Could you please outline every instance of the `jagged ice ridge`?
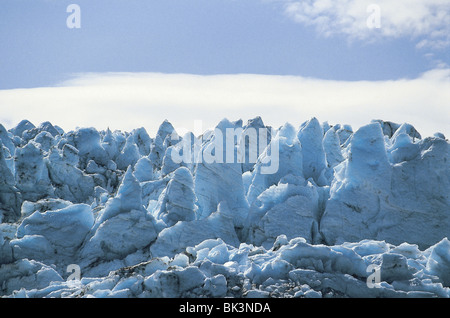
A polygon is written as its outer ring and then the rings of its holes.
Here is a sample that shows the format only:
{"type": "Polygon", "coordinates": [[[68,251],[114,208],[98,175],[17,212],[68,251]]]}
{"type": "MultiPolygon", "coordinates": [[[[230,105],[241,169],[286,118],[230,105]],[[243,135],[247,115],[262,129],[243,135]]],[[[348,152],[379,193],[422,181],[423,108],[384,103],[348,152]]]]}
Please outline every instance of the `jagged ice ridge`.
{"type": "Polygon", "coordinates": [[[258,116],[247,122],[222,120],[215,129],[196,136],[191,133],[179,137],[169,121],[164,121],[152,139],[143,127],[129,132],[80,128],[67,132],[47,121],[37,127],[25,119],[9,131],[0,125],[0,295],[6,297],[450,297],[450,181],[449,142],[441,132],[424,139],[412,125],[375,120],[355,131],[348,125],[330,125],[312,118],[297,128],[288,123],[276,129],[266,126],[258,116]],[[244,148],[244,162],[210,162],[198,160],[197,154],[219,155],[215,142],[222,140],[227,129],[233,129],[244,135],[252,129],[270,129],[271,133],[254,139],[258,147],[248,148],[249,139],[236,137],[221,156],[232,150],[231,159],[244,148]],[[275,152],[278,166],[272,174],[263,172],[275,152]],[[189,155],[192,160],[176,161],[173,154],[189,155]],[[71,278],[73,265],[80,270],[75,280],[71,278]],[[368,283],[375,274],[379,274],[372,285],[368,283]]]}

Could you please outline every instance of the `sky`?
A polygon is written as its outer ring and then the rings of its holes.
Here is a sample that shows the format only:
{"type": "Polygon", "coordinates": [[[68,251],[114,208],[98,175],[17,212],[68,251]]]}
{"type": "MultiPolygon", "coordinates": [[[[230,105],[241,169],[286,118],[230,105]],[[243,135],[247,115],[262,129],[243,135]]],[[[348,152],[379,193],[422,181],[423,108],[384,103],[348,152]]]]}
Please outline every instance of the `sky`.
{"type": "Polygon", "coordinates": [[[66,130],[81,126],[127,130],[144,126],[151,135],[165,118],[178,129],[193,130],[194,122],[201,120],[206,128],[213,126],[223,118],[247,120],[260,115],[267,125],[278,126],[286,122],[297,126],[312,117],[334,124],[350,124],[354,129],[375,119],[412,123],[424,136],[440,131],[449,136],[450,103],[450,0],[306,0],[300,1],[278,0],[38,0],[0,0],[0,122],[8,129],[14,127],[21,119],[28,119],[36,125],[48,120],[66,130]],[[66,10],[70,4],[76,4],[79,11],[66,10]],[[79,22],[79,28],[70,28],[72,22],[79,22]]]}

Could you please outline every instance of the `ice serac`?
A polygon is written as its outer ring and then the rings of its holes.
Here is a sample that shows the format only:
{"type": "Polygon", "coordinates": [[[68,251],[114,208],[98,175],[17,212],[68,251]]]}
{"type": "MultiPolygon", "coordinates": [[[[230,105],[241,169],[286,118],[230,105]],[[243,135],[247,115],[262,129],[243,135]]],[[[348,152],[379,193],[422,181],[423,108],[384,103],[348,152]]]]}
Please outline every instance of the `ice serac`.
{"type": "Polygon", "coordinates": [[[382,131],[384,135],[390,138],[393,136],[396,131],[400,126],[399,124],[388,121],[378,120],[380,119],[376,120],[373,120],[370,122],[374,123],[378,123],[381,125],[382,131]]]}
{"type": "Polygon", "coordinates": [[[166,149],[165,154],[163,158],[161,170],[161,175],[164,176],[168,175],[169,173],[173,172],[178,168],[186,165],[182,159],[181,162],[174,160],[175,154],[174,156],[173,152],[180,152],[180,150],[175,146],[171,146],[166,149]]]}
{"type": "Polygon", "coordinates": [[[390,187],[389,205],[394,211],[392,221],[397,224],[397,230],[385,228],[378,234],[395,243],[402,241],[418,244],[422,248],[428,247],[450,236],[450,145],[447,141],[439,138],[429,137],[417,142],[418,146],[418,156],[411,156],[411,149],[403,149],[401,156],[407,160],[394,164],[392,170],[392,179],[390,187]]]}
{"type": "Polygon", "coordinates": [[[67,138],[72,145],[79,150],[80,164],[83,169],[89,160],[93,160],[99,164],[106,165],[109,159],[107,153],[103,147],[101,143],[101,135],[96,129],[91,127],[92,128],[80,128],[73,132],[67,134],[67,138]]]}
{"type": "Polygon", "coordinates": [[[8,295],[27,286],[32,286],[37,289],[43,289],[49,286],[53,282],[63,282],[62,278],[52,267],[33,260],[23,259],[12,263],[0,266],[0,280],[2,284],[0,291],[2,295],[8,295]]]}
{"type": "Polygon", "coordinates": [[[381,126],[376,122],[362,127],[353,134],[349,148],[349,154],[347,159],[336,167],[336,174],[330,190],[330,198],[327,204],[326,209],[320,223],[320,230],[328,244],[349,241],[353,242],[366,238],[376,238],[378,229],[378,225],[375,220],[379,215],[383,204],[387,199],[391,176],[391,168],[387,158],[381,126]]]}
{"type": "Polygon", "coordinates": [[[37,211],[24,219],[17,230],[17,239],[11,241],[15,257],[19,259],[26,258],[47,262],[51,260],[55,261],[69,261],[73,256],[81,244],[94,223],[94,218],[90,206],[83,204],[74,204],[59,210],[47,211],[43,212],[37,211]]]}
{"type": "Polygon", "coordinates": [[[16,148],[15,165],[15,173],[16,187],[20,190],[24,200],[35,201],[43,198],[52,196],[54,193],[54,189],[50,182],[49,173],[44,158],[42,150],[39,147],[34,141],[30,141],[28,144],[21,148],[16,148]]]}
{"type": "Polygon", "coordinates": [[[332,129],[328,129],[324,136],[323,141],[323,146],[325,153],[326,161],[331,172],[331,178],[333,173],[332,167],[333,168],[343,161],[344,161],[344,157],[343,157],[341,148],[339,138],[336,132],[332,129]]]}
{"type": "Polygon", "coordinates": [[[145,128],[143,127],[142,127],[137,129],[133,130],[132,134],[134,138],[134,141],[138,148],[141,156],[147,156],[149,155],[152,141],[151,137],[148,134],[145,128]]]}
{"type": "Polygon", "coordinates": [[[396,164],[412,160],[417,157],[420,153],[420,148],[419,143],[413,141],[413,140],[408,134],[404,132],[394,134],[390,141],[391,144],[387,147],[388,155],[389,159],[392,164],[396,164]]]}
{"type": "Polygon", "coordinates": [[[80,258],[83,262],[83,266],[88,266],[96,261],[106,261],[123,258],[132,253],[147,246],[155,239],[157,234],[154,225],[154,219],[146,210],[142,204],[141,189],[140,184],[134,176],[131,167],[129,167],[123,178],[120,186],[115,197],[108,200],[104,209],[100,211],[95,222],[82,247],[80,253],[80,258]]]}
{"type": "MultiPolygon", "coordinates": [[[[287,123],[282,126],[275,136],[272,136],[271,141],[265,151],[260,156],[256,164],[252,173],[252,180],[247,195],[247,199],[251,207],[252,204],[260,194],[271,186],[278,184],[281,178],[289,174],[303,178],[303,158],[301,145],[297,137],[295,129],[291,124],[287,123]],[[272,173],[265,173],[263,169],[268,163],[264,162],[270,157],[278,162],[276,162],[278,169],[272,173]],[[278,152],[278,156],[274,156],[273,152],[278,152]]],[[[269,162],[269,164],[274,164],[274,162],[269,162]]]]}
{"type": "Polygon", "coordinates": [[[262,118],[258,116],[248,121],[246,125],[243,128],[242,134],[243,138],[240,139],[239,144],[240,149],[244,149],[243,153],[242,172],[252,171],[257,159],[267,146],[270,142],[271,138],[271,131],[270,127],[265,126],[262,118]]]}
{"type": "Polygon", "coordinates": [[[245,157],[258,154],[256,164],[238,162],[244,136],[254,128],[264,128],[258,116],[243,127],[242,121],[231,122],[225,119],[213,130],[207,131],[197,138],[190,132],[180,139],[167,121],[162,124],[154,141],[142,128],[127,132],[82,128],[67,132],[45,121],[38,128],[26,120],[8,132],[0,125],[0,297],[248,297],[450,297],[450,179],[449,142],[442,133],[423,139],[413,126],[377,120],[353,132],[349,125],[320,125],[314,118],[301,125],[298,131],[290,123],[271,131],[270,142],[263,150],[259,138],[257,150],[245,142],[245,157]],[[81,280],[67,281],[69,264],[81,266],[81,280]],[[379,282],[373,281],[375,288],[369,288],[370,268],[381,271],[379,282]]]}
{"type": "Polygon", "coordinates": [[[408,135],[415,141],[418,139],[422,139],[421,135],[420,134],[412,125],[407,123],[403,123],[395,132],[392,137],[395,139],[395,136],[401,134],[401,133],[405,133],[408,135]]]}
{"type": "Polygon", "coordinates": [[[373,123],[362,127],[351,137],[347,159],[335,168],[336,172],[325,211],[320,223],[320,230],[328,244],[348,241],[353,242],[368,238],[386,241],[396,245],[405,242],[416,244],[423,249],[450,235],[450,217],[448,212],[450,187],[449,144],[444,140],[437,138],[428,138],[418,142],[419,149],[413,150],[418,155],[411,156],[410,143],[399,140],[400,134],[390,151],[392,161],[392,154],[398,152],[395,158],[410,159],[405,161],[390,163],[380,123],[373,123]],[[403,150],[398,147],[407,145],[403,150]]]}
{"type": "Polygon", "coordinates": [[[0,141],[0,218],[1,222],[9,222],[16,221],[20,216],[20,209],[22,202],[22,197],[18,190],[15,186],[15,180],[14,176],[8,167],[5,158],[4,154],[4,150],[1,139],[0,141]]]}
{"type": "Polygon", "coordinates": [[[149,181],[153,180],[153,167],[149,158],[147,157],[141,157],[136,163],[134,166],[134,175],[139,182],[142,182],[149,181]]]}
{"type": "Polygon", "coordinates": [[[173,226],[179,221],[193,221],[196,217],[195,211],[196,209],[195,205],[196,199],[194,191],[193,177],[188,169],[184,167],[180,167],[174,172],[172,177],[167,186],[160,195],[158,202],[153,213],[156,219],[160,219],[168,226],[173,226]]]}
{"type": "Polygon", "coordinates": [[[50,179],[55,189],[55,195],[59,198],[76,203],[86,203],[93,197],[95,184],[93,178],[85,173],[77,167],[79,161],[78,150],[69,144],[65,144],[61,152],[56,148],[52,148],[48,157],[48,162],[47,167],[50,179]]]}
{"type": "Polygon", "coordinates": [[[7,131],[3,125],[1,123],[0,126],[0,140],[4,146],[8,149],[11,156],[14,156],[15,150],[15,146],[7,131]]]}
{"type": "Polygon", "coordinates": [[[331,129],[334,129],[339,137],[340,143],[342,145],[344,145],[349,139],[352,135],[353,134],[353,130],[351,126],[346,124],[345,125],[337,124],[331,129]]]}
{"type": "Polygon", "coordinates": [[[118,155],[116,159],[117,168],[126,171],[129,166],[133,167],[140,158],[140,154],[139,149],[134,140],[134,136],[130,135],[126,140],[126,142],[122,150],[118,155]]]}
{"type": "Polygon", "coordinates": [[[22,137],[23,132],[35,128],[34,124],[33,124],[29,121],[25,119],[18,124],[18,125],[12,129],[11,130],[11,131],[15,136],[22,137]]]}
{"type": "Polygon", "coordinates": [[[34,140],[39,147],[39,148],[43,150],[46,155],[55,144],[55,140],[53,136],[50,133],[46,131],[42,131],[35,136],[33,140],[34,140]]]}
{"type": "Polygon", "coordinates": [[[109,158],[115,160],[120,151],[119,150],[119,144],[114,135],[108,127],[101,142],[101,147],[105,150],[108,157],[109,158]]]}
{"type": "Polygon", "coordinates": [[[59,135],[60,135],[60,133],[49,121],[45,121],[39,125],[37,129],[41,132],[45,132],[44,131],[49,133],[53,136],[51,137],[55,137],[59,135]]]}
{"type": "Polygon", "coordinates": [[[173,257],[174,255],[183,251],[190,246],[194,246],[208,239],[220,238],[226,243],[235,246],[239,246],[239,240],[236,233],[233,220],[230,216],[230,210],[226,207],[222,208],[226,211],[222,211],[219,204],[219,211],[212,213],[207,217],[199,220],[180,222],[171,227],[166,228],[160,232],[157,239],[150,248],[150,250],[153,256],[166,256],[173,257]]]}
{"type": "Polygon", "coordinates": [[[167,148],[177,141],[178,141],[178,136],[174,128],[170,122],[165,119],[158,129],[157,133],[150,150],[149,158],[153,165],[155,170],[161,169],[164,156],[167,148]]]}
{"type": "Polygon", "coordinates": [[[426,268],[429,273],[438,277],[442,280],[443,285],[450,288],[450,242],[446,237],[438,243],[431,247],[430,248],[431,252],[426,265],[426,268]]]}
{"type": "Polygon", "coordinates": [[[319,240],[318,225],[320,217],[319,212],[319,195],[315,186],[298,176],[289,175],[282,178],[278,184],[272,186],[266,190],[255,200],[250,209],[246,225],[247,235],[247,242],[259,246],[263,246],[269,249],[274,243],[279,235],[285,235],[289,240],[299,236],[305,238],[307,242],[314,243],[319,240]]]}
{"type": "Polygon", "coordinates": [[[139,183],[133,174],[133,171],[131,167],[129,167],[124,175],[121,183],[115,197],[111,199],[109,203],[105,208],[99,215],[99,219],[95,222],[100,224],[108,219],[113,217],[121,213],[125,213],[131,210],[141,210],[143,207],[142,203],[141,188],[139,183]]]}
{"type": "Polygon", "coordinates": [[[318,184],[322,186],[327,183],[323,175],[327,166],[323,144],[323,130],[320,123],[316,118],[312,118],[301,127],[298,133],[298,139],[301,143],[303,160],[303,174],[306,179],[311,178],[318,184]]]}
{"type": "MultiPolygon", "coordinates": [[[[205,143],[201,150],[203,159],[197,166],[195,172],[194,189],[197,196],[199,207],[197,218],[202,219],[208,217],[212,212],[216,211],[219,203],[225,202],[233,213],[233,221],[236,227],[241,228],[243,225],[248,213],[248,203],[244,195],[244,187],[242,177],[242,169],[241,164],[235,160],[231,162],[227,162],[227,145],[227,129],[234,130],[237,126],[226,119],[224,119],[216,126],[214,134],[210,140],[205,143]]],[[[231,151],[232,158],[236,158],[236,146],[232,144],[231,151]]]]}

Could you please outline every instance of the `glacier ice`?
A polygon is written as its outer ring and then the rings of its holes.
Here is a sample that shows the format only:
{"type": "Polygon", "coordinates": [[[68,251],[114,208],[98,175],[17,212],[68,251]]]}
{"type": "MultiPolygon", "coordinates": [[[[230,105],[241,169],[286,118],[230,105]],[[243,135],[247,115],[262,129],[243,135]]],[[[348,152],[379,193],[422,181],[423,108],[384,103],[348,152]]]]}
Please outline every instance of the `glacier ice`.
{"type": "Polygon", "coordinates": [[[26,119],[10,130],[0,125],[0,297],[48,297],[295,297],[450,297],[450,143],[441,132],[425,138],[411,125],[376,119],[354,131],[351,125],[322,123],[315,117],[305,121],[297,128],[288,123],[274,129],[257,117],[246,122],[224,119],[214,128],[197,136],[190,132],[181,137],[169,121],[165,120],[151,137],[143,126],[130,132],[89,127],[66,131],[48,121],[36,126],[26,119]],[[80,277],[72,279],[69,268],[80,268],[80,277]]]}

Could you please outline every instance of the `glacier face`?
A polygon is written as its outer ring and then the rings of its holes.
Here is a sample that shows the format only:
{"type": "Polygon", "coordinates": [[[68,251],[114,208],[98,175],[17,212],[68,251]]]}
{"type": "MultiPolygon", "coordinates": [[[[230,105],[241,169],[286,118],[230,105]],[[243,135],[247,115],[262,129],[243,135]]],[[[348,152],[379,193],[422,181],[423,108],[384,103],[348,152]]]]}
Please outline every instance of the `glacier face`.
{"type": "Polygon", "coordinates": [[[247,122],[222,120],[215,129],[196,136],[190,133],[180,137],[168,121],[164,121],[152,139],[143,127],[128,132],[82,128],[67,132],[48,121],[36,127],[26,119],[8,131],[0,124],[0,294],[5,297],[450,297],[450,291],[450,145],[441,132],[424,139],[412,125],[375,120],[355,131],[348,125],[330,125],[313,118],[296,128],[288,123],[277,129],[265,125],[260,117],[247,122]],[[270,132],[263,135],[251,134],[265,129],[270,132]]]}

